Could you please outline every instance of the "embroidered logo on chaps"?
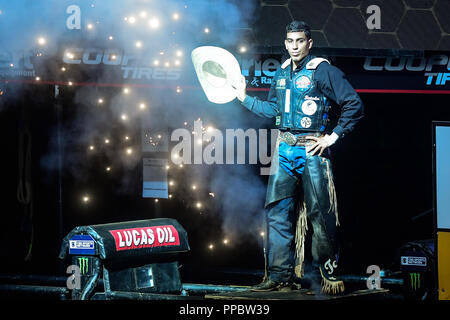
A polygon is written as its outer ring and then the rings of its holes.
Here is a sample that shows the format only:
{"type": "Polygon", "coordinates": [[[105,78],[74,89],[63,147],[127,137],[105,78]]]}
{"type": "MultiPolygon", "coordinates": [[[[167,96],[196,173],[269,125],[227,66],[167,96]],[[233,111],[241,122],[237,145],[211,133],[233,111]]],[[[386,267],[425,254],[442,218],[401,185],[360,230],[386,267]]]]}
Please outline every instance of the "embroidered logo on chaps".
{"type": "Polygon", "coordinates": [[[337,267],[337,261],[335,260],[334,259],[332,263],[330,258],[329,260],[328,258],[328,260],[326,263],[325,261],[324,268],[327,270],[328,274],[332,274],[335,268],[336,269],[337,267]]]}

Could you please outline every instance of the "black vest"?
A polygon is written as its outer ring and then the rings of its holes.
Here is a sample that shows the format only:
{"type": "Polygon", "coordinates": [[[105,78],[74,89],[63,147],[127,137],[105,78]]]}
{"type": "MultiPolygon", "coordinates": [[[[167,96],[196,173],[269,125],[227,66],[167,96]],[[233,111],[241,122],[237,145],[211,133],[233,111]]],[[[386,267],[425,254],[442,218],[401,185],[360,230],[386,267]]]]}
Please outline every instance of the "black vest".
{"type": "Polygon", "coordinates": [[[289,130],[300,132],[323,132],[326,128],[328,121],[328,113],[330,106],[328,99],[323,94],[317,86],[314,77],[315,71],[318,65],[323,62],[330,63],[326,59],[312,57],[298,73],[291,73],[291,61],[289,58],[280,68],[279,75],[272,80],[277,82],[275,86],[279,113],[276,117],[276,127],[282,131],[289,130]]]}

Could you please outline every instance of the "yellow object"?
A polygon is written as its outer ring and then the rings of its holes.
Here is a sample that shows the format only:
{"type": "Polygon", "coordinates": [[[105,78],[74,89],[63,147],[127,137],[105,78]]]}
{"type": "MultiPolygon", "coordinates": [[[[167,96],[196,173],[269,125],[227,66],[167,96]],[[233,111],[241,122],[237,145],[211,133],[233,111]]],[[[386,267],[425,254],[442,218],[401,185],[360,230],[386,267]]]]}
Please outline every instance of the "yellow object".
{"type": "Polygon", "coordinates": [[[450,300],[450,232],[439,231],[438,234],[437,252],[438,254],[437,258],[438,266],[439,296],[439,300],[450,300]]]}

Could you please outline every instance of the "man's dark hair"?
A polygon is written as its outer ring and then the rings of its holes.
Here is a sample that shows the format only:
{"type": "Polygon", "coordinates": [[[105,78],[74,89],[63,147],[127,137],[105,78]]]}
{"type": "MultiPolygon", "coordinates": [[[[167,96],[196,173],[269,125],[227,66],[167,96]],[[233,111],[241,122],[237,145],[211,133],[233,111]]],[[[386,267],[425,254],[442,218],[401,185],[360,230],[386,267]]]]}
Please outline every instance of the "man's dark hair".
{"type": "Polygon", "coordinates": [[[311,30],[310,26],[305,23],[304,21],[300,21],[294,20],[286,26],[286,33],[293,32],[304,32],[308,40],[311,39],[311,30]]]}

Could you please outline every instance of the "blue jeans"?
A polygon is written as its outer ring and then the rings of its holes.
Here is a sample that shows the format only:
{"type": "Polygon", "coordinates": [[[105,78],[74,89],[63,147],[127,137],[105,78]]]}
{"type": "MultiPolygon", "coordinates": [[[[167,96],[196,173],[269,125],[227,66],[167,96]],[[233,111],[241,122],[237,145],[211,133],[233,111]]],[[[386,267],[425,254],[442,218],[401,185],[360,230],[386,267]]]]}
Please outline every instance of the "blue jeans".
{"type": "Polygon", "coordinates": [[[267,269],[269,278],[278,282],[286,282],[291,281],[294,275],[295,259],[295,234],[297,218],[296,206],[302,195],[306,206],[306,214],[313,228],[311,248],[313,260],[313,265],[323,264],[329,259],[335,260],[337,249],[335,238],[336,230],[336,224],[335,207],[330,205],[329,180],[332,176],[330,160],[323,157],[306,155],[305,148],[297,146],[292,147],[282,142],[279,147],[279,158],[280,166],[291,175],[299,179],[303,193],[299,193],[298,197],[289,197],[275,202],[269,205],[266,212],[267,230],[267,269]]]}

